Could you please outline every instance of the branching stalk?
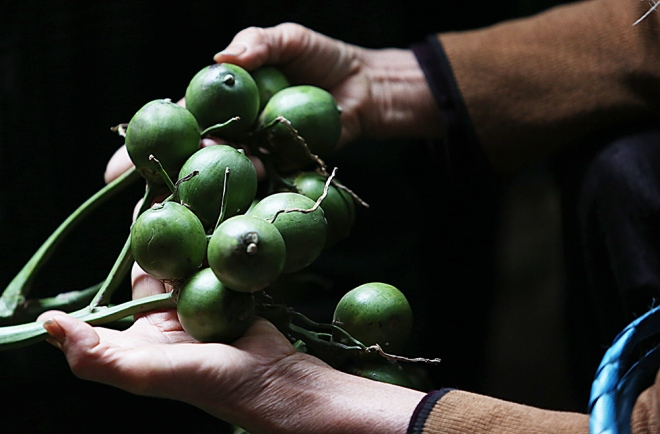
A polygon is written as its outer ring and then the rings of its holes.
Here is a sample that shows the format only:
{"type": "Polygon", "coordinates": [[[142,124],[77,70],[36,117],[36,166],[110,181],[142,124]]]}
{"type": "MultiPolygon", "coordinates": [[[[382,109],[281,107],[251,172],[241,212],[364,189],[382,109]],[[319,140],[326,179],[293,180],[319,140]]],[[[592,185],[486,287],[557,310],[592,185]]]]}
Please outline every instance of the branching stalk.
{"type": "MultiPolygon", "coordinates": [[[[134,259],[131,250],[131,237],[130,233],[125,243],[112,268],[100,288],[98,292],[89,305],[92,310],[99,306],[105,306],[109,304],[113,293],[119,286],[121,282],[130,270],[134,259]]],[[[157,195],[158,189],[148,183],[138,215],[150,208],[151,204],[157,195]]]]}
{"type": "MultiPolygon", "coordinates": [[[[172,297],[171,293],[163,293],[130,301],[110,307],[97,308],[92,311],[88,307],[70,314],[94,326],[108,324],[136,314],[158,309],[168,309],[176,307],[172,297]]],[[[13,349],[30,345],[46,340],[48,335],[43,326],[43,321],[33,322],[19,325],[0,327],[0,351],[13,349]]]]}
{"type": "Polygon", "coordinates": [[[332,181],[334,177],[336,172],[336,168],[334,168],[331,175],[327,178],[325,186],[323,192],[316,201],[312,207],[308,209],[298,208],[292,208],[288,209],[278,210],[272,218],[273,219],[268,219],[270,223],[274,223],[276,219],[280,214],[292,212],[309,213],[313,212],[320,207],[323,200],[324,200],[328,193],[329,186],[332,181]]]}
{"type": "Polygon", "coordinates": [[[68,233],[79,223],[93,211],[109,199],[141,177],[133,167],[119,177],[109,183],[88,199],[77,209],[64,220],[34,254],[4,290],[0,299],[0,318],[9,318],[13,316],[18,306],[24,302],[29,294],[33,280],[37,273],[52,255],[56,248],[65,238],[68,233]]]}
{"type": "Polygon", "coordinates": [[[88,305],[100,288],[102,284],[102,282],[85,289],[60,293],[55,296],[36,299],[29,299],[24,303],[19,306],[12,317],[8,319],[0,319],[0,326],[12,325],[34,321],[40,314],[48,310],[58,310],[68,312],[80,309],[88,305]]]}

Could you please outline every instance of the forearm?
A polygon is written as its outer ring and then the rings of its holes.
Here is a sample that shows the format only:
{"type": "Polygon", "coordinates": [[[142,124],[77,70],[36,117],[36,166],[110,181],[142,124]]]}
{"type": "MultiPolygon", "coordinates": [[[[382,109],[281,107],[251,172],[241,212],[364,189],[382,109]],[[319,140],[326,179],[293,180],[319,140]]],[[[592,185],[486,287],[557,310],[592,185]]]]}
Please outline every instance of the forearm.
{"type": "Polygon", "coordinates": [[[577,144],[586,137],[600,131],[650,119],[656,116],[660,107],[660,39],[657,32],[658,14],[653,13],[638,25],[632,24],[648,10],[648,3],[636,0],[591,0],[559,7],[530,18],[510,21],[481,30],[441,34],[440,38],[477,135],[491,163],[499,171],[510,172],[566,146],[577,144]]]}
{"type": "Polygon", "coordinates": [[[265,381],[260,390],[246,408],[233,409],[230,419],[253,434],[275,434],[279,433],[296,434],[310,433],[339,434],[352,433],[371,434],[405,434],[413,411],[425,393],[343,373],[302,354],[291,360],[285,360],[286,366],[273,365],[272,370],[277,372],[276,376],[265,373],[273,381],[265,381]]]}

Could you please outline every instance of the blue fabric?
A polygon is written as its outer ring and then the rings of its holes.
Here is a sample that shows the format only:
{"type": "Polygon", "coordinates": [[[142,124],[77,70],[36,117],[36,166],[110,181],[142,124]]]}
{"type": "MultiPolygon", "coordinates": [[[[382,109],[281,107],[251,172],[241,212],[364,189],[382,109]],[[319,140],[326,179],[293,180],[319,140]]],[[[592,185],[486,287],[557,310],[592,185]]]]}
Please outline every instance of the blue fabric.
{"type": "Polygon", "coordinates": [[[595,376],[592,387],[589,405],[591,434],[630,434],[630,420],[633,407],[640,393],[646,388],[651,385],[660,366],[660,346],[657,342],[660,337],[660,307],[656,307],[634,321],[621,331],[605,354],[595,376]]]}

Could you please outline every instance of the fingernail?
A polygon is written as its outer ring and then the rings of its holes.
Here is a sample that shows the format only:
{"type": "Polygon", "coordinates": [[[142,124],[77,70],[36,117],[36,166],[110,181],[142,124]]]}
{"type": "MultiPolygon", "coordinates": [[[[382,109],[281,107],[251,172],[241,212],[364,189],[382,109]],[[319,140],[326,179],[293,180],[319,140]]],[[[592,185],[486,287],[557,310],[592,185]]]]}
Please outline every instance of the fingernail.
{"type": "Polygon", "coordinates": [[[60,349],[61,349],[66,337],[64,330],[61,328],[60,324],[53,319],[49,319],[44,322],[43,326],[50,337],[46,341],[60,349]]]}
{"type": "Polygon", "coordinates": [[[246,51],[246,47],[243,45],[231,45],[226,48],[215,55],[214,58],[220,56],[228,56],[237,57],[244,53],[246,51]]]}

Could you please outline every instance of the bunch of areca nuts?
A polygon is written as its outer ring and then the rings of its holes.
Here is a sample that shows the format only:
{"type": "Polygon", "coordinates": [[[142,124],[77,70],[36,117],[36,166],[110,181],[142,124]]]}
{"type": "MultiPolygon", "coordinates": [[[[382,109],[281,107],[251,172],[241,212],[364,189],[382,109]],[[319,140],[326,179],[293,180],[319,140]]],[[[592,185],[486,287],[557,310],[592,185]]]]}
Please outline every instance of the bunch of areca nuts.
{"type": "MultiPolygon", "coordinates": [[[[258,299],[283,275],[300,271],[315,261],[324,251],[348,236],[354,223],[357,206],[366,204],[328,172],[323,161],[337,146],[342,130],[341,109],[328,91],[312,85],[292,85],[279,69],[267,65],[250,72],[235,64],[221,63],[204,67],[191,80],[185,92],[185,107],[166,99],[150,101],[136,112],[123,131],[129,156],[148,187],[165,192],[165,198],[144,208],[132,224],[130,245],[133,258],[144,271],[171,286],[176,301],[178,317],[184,330],[200,342],[232,343],[247,330],[255,314],[260,314],[258,299]],[[254,163],[257,158],[266,174],[260,177],[254,163]],[[214,138],[214,145],[201,147],[203,138],[214,138]]],[[[405,297],[395,286],[372,281],[352,289],[338,302],[327,339],[338,348],[378,348],[381,353],[391,354],[402,350],[412,330],[412,312],[405,297]]],[[[379,380],[414,387],[411,379],[392,358],[372,357],[338,358],[340,369],[379,380]]]]}

